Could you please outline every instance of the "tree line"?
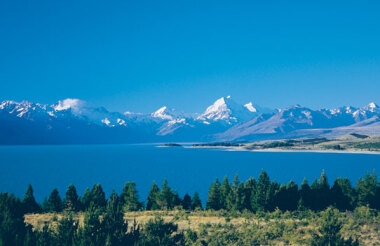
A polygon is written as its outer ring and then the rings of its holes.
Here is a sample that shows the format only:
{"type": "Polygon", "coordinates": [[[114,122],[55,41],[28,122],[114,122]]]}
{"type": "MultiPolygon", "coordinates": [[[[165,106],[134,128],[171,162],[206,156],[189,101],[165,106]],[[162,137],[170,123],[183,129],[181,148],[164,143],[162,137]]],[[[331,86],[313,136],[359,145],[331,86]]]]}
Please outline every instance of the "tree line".
{"type": "MultiPolygon", "coordinates": [[[[53,189],[49,197],[40,204],[36,202],[32,185],[28,186],[23,200],[8,193],[0,193],[0,246],[7,245],[155,245],[164,238],[166,243],[161,245],[175,245],[188,239],[182,232],[174,233],[178,229],[175,224],[165,222],[159,219],[152,220],[143,228],[135,224],[129,227],[123,216],[126,211],[183,209],[187,210],[203,210],[202,203],[197,191],[191,196],[187,193],[181,198],[177,192],[169,187],[166,179],[160,187],[153,181],[145,203],[140,201],[138,191],[134,182],[127,182],[119,195],[114,191],[108,199],[100,184],[95,184],[91,189],[86,189],[83,195],[79,197],[74,185],[70,185],[62,199],[57,189],[53,189]],[[47,225],[41,231],[35,230],[24,223],[24,214],[35,213],[46,213],[48,212],[60,213],[64,212],[65,216],[58,224],[57,230],[51,231],[47,225]],[[78,212],[84,212],[84,227],[79,227],[79,221],[72,216],[78,212]]],[[[324,170],[319,178],[311,182],[311,186],[305,178],[300,187],[293,181],[280,185],[275,181],[271,181],[267,173],[263,170],[257,179],[251,178],[244,182],[240,181],[237,174],[230,183],[226,176],[220,184],[218,178],[210,185],[205,210],[241,211],[245,210],[253,212],[272,211],[277,208],[283,211],[309,210],[320,211],[332,206],[342,211],[351,210],[361,206],[367,206],[373,209],[380,209],[380,183],[374,172],[359,179],[354,188],[347,178],[337,178],[330,187],[324,170]]]]}

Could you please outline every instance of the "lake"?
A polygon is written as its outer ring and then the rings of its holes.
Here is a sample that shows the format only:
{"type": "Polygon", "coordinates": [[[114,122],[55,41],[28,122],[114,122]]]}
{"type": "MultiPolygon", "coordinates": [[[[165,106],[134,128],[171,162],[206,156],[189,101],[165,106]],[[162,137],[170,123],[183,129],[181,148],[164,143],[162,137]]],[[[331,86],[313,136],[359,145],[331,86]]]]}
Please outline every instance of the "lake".
{"type": "Polygon", "coordinates": [[[119,193],[126,181],[135,181],[140,194],[140,200],[145,200],[153,179],[161,186],[163,179],[167,179],[170,187],[178,191],[182,197],[186,192],[191,194],[195,191],[199,192],[204,203],[207,196],[207,192],[211,183],[217,177],[221,180],[225,175],[232,181],[234,175],[238,174],[241,180],[246,181],[250,176],[257,177],[263,168],[269,174],[270,178],[282,183],[295,180],[299,185],[305,176],[310,183],[320,176],[321,171],[325,169],[331,185],[336,177],[348,177],[354,185],[358,178],[375,169],[380,170],[380,155],[364,154],[308,153],[282,153],[231,151],[225,151],[218,149],[173,148],[158,148],[153,145],[78,145],[58,146],[0,146],[0,192],[10,192],[22,197],[29,183],[31,183],[34,189],[36,199],[41,202],[46,195],[47,197],[55,186],[63,198],[67,187],[71,183],[75,185],[79,194],[83,194],[86,188],[100,182],[108,197],[113,189],[119,193]]]}

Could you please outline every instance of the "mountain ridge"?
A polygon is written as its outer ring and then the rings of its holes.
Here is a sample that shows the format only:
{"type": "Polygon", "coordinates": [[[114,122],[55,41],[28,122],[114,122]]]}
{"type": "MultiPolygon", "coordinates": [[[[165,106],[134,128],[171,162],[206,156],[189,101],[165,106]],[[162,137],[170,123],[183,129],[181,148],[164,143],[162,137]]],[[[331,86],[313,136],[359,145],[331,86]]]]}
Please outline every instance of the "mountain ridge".
{"type": "Polygon", "coordinates": [[[0,144],[56,144],[93,143],[130,143],[166,141],[246,141],[268,139],[306,137],[332,137],[354,132],[370,134],[380,134],[380,107],[373,102],[363,107],[344,106],[333,109],[320,109],[314,110],[297,104],[283,109],[273,110],[261,107],[250,102],[243,104],[236,103],[231,97],[227,96],[218,99],[200,114],[191,114],[180,112],[166,106],[160,108],[151,114],[110,112],[105,107],[90,107],[82,100],[70,98],[63,100],[51,105],[27,102],[4,101],[0,103],[0,144]]]}

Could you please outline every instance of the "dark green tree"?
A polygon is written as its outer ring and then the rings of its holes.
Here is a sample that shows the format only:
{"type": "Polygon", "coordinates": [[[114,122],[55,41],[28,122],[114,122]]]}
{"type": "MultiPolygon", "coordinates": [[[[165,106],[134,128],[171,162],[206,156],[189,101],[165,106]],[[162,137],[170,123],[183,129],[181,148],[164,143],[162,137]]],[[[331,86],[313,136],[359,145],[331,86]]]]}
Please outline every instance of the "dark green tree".
{"type": "Polygon", "coordinates": [[[41,211],[41,209],[39,205],[37,203],[35,199],[33,194],[34,192],[32,187],[30,183],[28,186],[22,202],[24,209],[24,213],[37,213],[41,211]]]}
{"type": "Polygon", "coordinates": [[[0,193],[0,245],[8,246],[15,245],[23,245],[24,241],[24,237],[26,232],[24,221],[23,207],[19,199],[14,197],[14,195],[6,193],[0,193]]]}
{"type": "Polygon", "coordinates": [[[306,178],[305,177],[302,183],[301,182],[301,187],[299,192],[300,198],[298,203],[298,207],[299,209],[312,208],[313,204],[313,195],[310,187],[306,178]]]}
{"type": "Polygon", "coordinates": [[[105,194],[100,184],[95,184],[92,189],[91,192],[91,206],[94,206],[95,208],[100,210],[103,211],[105,210],[106,204],[105,194]]]}
{"type": "Polygon", "coordinates": [[[174,206],[174,196],[172,191],[168,185],[167,181],[168,180],[164,179],[163,184],[161,188],[161,192],[159,197],[158,204],[161,209],[172,209],[174,206]]]}
{"type": "Polygon", "coordinates": [[[108,200],[105,215],[104,213],[103,225],[106,236],[106,245],[126,245],[126,235],[128,227],[127,223],[124,219],[124,214],[122,206],[119,200],[119,198],[115,192],[113,192],[108,200]]]}
{"type": "Polygon", "coordinates": [[[184,196],[182,203],[182,205],[183,209],[188,210],[192,209],[191,208],[192,202],[190,195],[188,195],[187,192],[184,196]]]}
{"type": "Polygon", "coordinates": [[[194,210],[198,209],[202,210],[203,209],[201,200],[199,196],[198,192],[195,192],[192,199],[191,209],[194,210]]]}
{"type": "Polygon", "coordinates": [[[367,206],[367,205],[372,208],[376,208],[378,206],[376,203],[376,196],[377,188],[378,184],[377,179],[375,172],[374,171],[371,175],[367,173],[365,177],[363,178],[359,178],[359,179],[356,185],[356,191],[358,195],[358,205],[361,206],[367,206]]]}
{"type": "Polygon", "coordinates": [[[183,245],[184,241],[184,235],[181,233],[177,233],[178,227],[177,225],[171,222],[166,222],[161,218],[156,218],[148,221],[148,222],[144,227],[142,234],[139,241],[136,245],[153,246],[166,246],[183,245]]]}
{"type": "Polygon", "coordinates": [[[160,209],[160,205],[159,207],[158,201],[160,197],[160,192],[159,188],[155,182],[153,181],[150,191],[148,195],[146,207],[147,210],[156,210],[160,209]]]}
{"type": "Polygon", "coordinates": [[[81,198],[81,207],[83,211],[85,211],[90,207],[91,199],[91,193],[89,188],[86,188],[86,189],[82,197],[81,198]]]}
{"type": "Polygon", "coordinates": [[[227,209],[229,205],[227,204],[231,202],[227,200],[231,199],[231,187],[229,183],[228,178],[225,176],[223,179],[220,190],[220,203],[221,209],[227,209]]]}
{"type": "Polygon", "coordinates": [[[91,203],[89,209],[85,212],[84,217],[84,223],[83,228],[79,228],[78,235],[78,240],[77,244],[85,246],[103,246],[105,245],[106,237],[104,228],[100,220],[101,211],[91,203]]]}
{"type": "Polygon", "coordinates": [[[351,185],[350,181],[346,178],[337,178],[334,182],[333,186],[331,190],[332,202],[334,206],[338,209],[342,211],[348,210],[352,210],[354,208],[355,204],[355,192],[351,185]]]}
{"type": "Polygon", "coordinates": [[[254,212],[255,211],[263,211],[268,210],[269,206],[270,208],[270,203],[272,199],[271,196],[275,194],[271,194],[271,183],[269,177],[265,171],[263,170],[260,175],[257,182],[256,189],[254,192],[253,196],[251,198],[251,206],[254,212]]]}
{"type": "Polygon", "coordinates": [[[73,212],[79,211],[80,207],[80,204],[78,198],[77,192],[75,186],[72,184],[70,184],[66,192],[65,204],[65,208],[70,211],[75,211],[73,212]]]}
{"type": "Polygon", "coordinates": [[[55,188],[54,188],[49,197],[48,202],[49,211],[52,212],[61,212],[63,207],[62,200],[57,189],[55,188]]]}
{"type": "Polygon", "coordinates": [[[216,181],[211,184],[208,195],[208,199],[206,205],[206,209],[209,209],[218,210],[222,208],[222,205],[220,204],[221,200],[221,190],[220,186],[221,186],[219,181],[217,177],[216,180],[216,181]]]}
{"type": "Polygon", "coordinates": [[[141,209],[142,208],[142,204],[143,203],[139,202],[139,197],[138,192],[136,188],[136,184],[133,182],[127,182],[124,186],[122,191],[120,199],[121,199],[121,203],[123,207],[124,211],[137,211],[141,209]]]}
{"type": "Polygon", "coordinates": [[[325,209],[332,204],[330,189],[325,171],[323,170],[320,177],[318,185],[317,194],[318,209],[320,210],[324,210],[325,209]]]}
{"type": "Polygon", "coordinates": [[[253,178],[251,177],[245,182],[244,187],[244,208],[250,210],[252,210],[251,204],[251,200],[254,194],[255,194],[256,186],[256,180],[253,178]]]}
{"type": "Polygon", "coordinates": [[[297,209],[299,200],[298,186],[297,185],[294,181],[290,181],[288,185],[287,186],[283,185],[280,186],[279,190],[276,194],[276,198],[275,198],[278,208],[285,211],[293,211],[297,209]]]}
{"type": "Polygon", "coordinates": [[[55,242],[52,231],[50,230],[48,225],[46,224],[45,224],[41,231],[37,231],[36,234],[37,243],[35,243],[39,246],[47,246],[54,245],[55,243],[55,242]]]}
{"type": "Polygon", "coordinates": [[[59,222],[57,227],[56,238],[56,245],[59,246],[68,246],[75,245],[75,239],[78,226],[79,222],[77,220],[73,220],[72,216],[70,215],[63,217],[59,222]]]}

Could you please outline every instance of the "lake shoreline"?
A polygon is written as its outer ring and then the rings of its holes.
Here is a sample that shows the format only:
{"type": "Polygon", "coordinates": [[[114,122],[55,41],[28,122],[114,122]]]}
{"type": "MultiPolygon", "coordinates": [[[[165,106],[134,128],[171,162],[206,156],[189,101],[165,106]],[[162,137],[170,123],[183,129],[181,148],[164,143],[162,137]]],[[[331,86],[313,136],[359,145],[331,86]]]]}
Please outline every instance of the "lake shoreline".
{"type": "Polygon", "coordinates": [[[305,149],[304,150],[298,149],[273,149],[275,148],[269,149],[248,149],[244,147],[235,147],[227,146],[229,147],[219,146],[182,146],[185,148],[195,148],[208,149],[206,148],[213,149],[220,149],[226,151],[236,151],[257,152],[262,152],[269,153],[267,152],[280,153],[331,153],[336,154],[334,153],[345,154],[363,154],[380,155],[380,151],[372,151],[340,150],[324,150],[314,149],[316,150],[309,149],[311,150],[305,149]]]}

